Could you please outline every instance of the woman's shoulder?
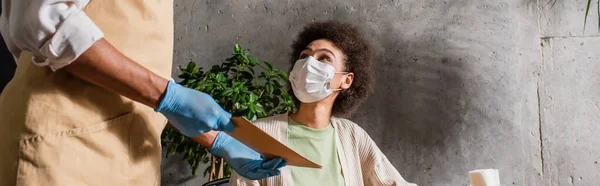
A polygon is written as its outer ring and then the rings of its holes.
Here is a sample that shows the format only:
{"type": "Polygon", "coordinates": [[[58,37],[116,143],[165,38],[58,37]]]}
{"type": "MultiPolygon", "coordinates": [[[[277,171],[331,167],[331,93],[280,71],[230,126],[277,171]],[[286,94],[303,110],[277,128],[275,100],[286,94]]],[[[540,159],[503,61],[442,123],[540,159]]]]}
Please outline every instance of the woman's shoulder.
{"type": "Polygon", "coordinates": [[[359,125],[356,123],[348,119],[344,118],[342,118],[332,117],[332,123],[334,123],[334,127],[337,127],[337,130],[339,130],[344,133],[348,133],[352,135],[367,135],[366,131],[359,125]]]}
{"type": "Polygon", "coordinates": [[[340,118],[336,118],[331,120],[336,128],[339,140],[344,144],[343,147],[348,148],[352,151],[358,151],[362,153],[369,151],[375,144],[370,136],[361,126],[354,122],[348,119],[340,118]]]}

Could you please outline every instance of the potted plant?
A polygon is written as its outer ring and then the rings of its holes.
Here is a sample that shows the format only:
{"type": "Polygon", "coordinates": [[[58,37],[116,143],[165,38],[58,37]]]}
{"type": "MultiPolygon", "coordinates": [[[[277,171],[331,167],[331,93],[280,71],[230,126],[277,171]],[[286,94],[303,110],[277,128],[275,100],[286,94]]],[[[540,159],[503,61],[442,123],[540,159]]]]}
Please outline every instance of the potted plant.
{"type": "MultiPolygon", "coordinates": [[[[179,83],[184,86],[209,94],[226,110],[234,116],[243,116],[250,120],[293,111],[295,108],[291,97],[286,90],[286,85],[288,81],[286,73],[274,68],[267,62],[261,62],[257,59],[249,56],[249,51],[243,49],[236,43],[232,56],[226,59],[226,61],[220,65],[214,65],[209,71],[203,71],[203,68],[196,66],[194,62],[189,62],[186,67],[180,67],[181,73],[178,77],[183,80],[179,83]]],[[[171,127],[167,127],[162,133],[161,138],[162,147],[167,150],[167,157],[175,153],[183,153],[192,170],[192,174],[195,175],[200,164],[211,162],[209,166],[204,172],[204,176],[210,175],[209,181],[230,176],[232,170],[223,160],[210,154],[209,150],[199,145],[191,139],[184,136],[171,127]]]]}

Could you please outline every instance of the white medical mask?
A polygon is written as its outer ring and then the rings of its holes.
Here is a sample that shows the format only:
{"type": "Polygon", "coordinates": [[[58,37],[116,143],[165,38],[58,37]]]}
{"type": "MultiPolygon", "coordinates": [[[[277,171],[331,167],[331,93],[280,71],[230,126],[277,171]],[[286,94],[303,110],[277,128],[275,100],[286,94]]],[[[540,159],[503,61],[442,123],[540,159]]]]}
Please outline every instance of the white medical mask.
{"type": "Polygon", "coordinates": [[[334,91],[342,89],[331,89],[330,84],[335,74],[349,74],[346,72],[336,72],[334,67],[326,63],[321,62],[310,56],[296,61],[296,62],[290,74],[289,79],[291,83],[292,89],[296,97],[303,103],[310,103],[322,100],[328,96],[334,91]]]}

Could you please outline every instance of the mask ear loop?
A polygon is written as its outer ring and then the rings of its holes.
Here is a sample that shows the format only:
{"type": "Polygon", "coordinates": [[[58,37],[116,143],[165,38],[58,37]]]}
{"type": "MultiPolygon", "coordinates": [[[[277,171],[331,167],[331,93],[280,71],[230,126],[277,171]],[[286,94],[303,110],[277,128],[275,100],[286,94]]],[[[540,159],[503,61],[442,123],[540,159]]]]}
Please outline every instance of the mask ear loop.
{"type": "MultiPolygon", "coordinates": [[[[336,72],[333,74],[339,74],[346,75],[350,73],[351,72],[336,72]]],[[[330,90],[335,91],[341,91],[345,89],[339,88],[333,89],[329,88],[330,90]]],[[[328,82],[327,87],[330,87],[330,85],[328,82]]]]}

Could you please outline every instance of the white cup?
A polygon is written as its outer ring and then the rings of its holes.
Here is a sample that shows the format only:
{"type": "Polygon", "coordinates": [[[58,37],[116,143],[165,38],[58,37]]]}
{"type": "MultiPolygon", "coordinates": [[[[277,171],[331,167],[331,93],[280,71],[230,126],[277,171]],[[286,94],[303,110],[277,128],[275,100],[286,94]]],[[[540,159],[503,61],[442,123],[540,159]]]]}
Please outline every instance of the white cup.
{"type": "Polygon", "coordinates": [[[500,186],[499,175],[499,173],[497,169],[479,169],[481,170],[477,170],[469,171],[469,179],[471,183],[471,186],[500,186]]]}

